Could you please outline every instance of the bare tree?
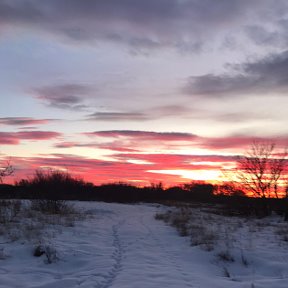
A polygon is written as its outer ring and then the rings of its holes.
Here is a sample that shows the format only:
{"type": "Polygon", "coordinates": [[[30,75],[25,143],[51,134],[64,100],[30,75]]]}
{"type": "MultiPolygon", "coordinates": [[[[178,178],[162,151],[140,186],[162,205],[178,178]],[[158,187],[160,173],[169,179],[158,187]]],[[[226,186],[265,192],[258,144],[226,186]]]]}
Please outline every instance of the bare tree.
{"type": "Polygon", "coordinates": [[[9,161],[5,164],[5,166],[4,167],[0,167],[0,183],[3,183],[3,178],[11,175],[14,173],[14,169],[12,165],[11,165],[9,161]]]}
{"type": "Polygon", "coordinates": [[[287,164],[286,157],[287,157],[287,153],[286,149],[283,153],[275,154],[275,144],[273,143],[254,142],[245,156],[239,158],[237,165],[236,177],[238,182],[245,187],[248,192],[252,192],[255,197],[268,198],[274,197],[278,198],[280,197],[280,193],[281,182],[284,180],[285,168],[287,164]]]}

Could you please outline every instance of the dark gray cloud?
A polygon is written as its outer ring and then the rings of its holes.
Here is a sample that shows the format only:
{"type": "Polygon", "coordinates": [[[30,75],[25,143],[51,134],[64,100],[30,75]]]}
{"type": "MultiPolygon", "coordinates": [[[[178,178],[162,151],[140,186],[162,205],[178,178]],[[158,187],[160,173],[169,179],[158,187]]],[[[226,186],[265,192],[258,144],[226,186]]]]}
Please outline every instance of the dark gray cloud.
{"type": "Polygon", "coordinates": [[[88,116],[87,120],[100,121],[143,121],[150,120],[150,118],[146,115],[144,113],[138,112],[97,112],[88,116]]]}
{"type": "MultiPolygon", "coordinates": [[[[156,48],[166,46],[170,46],[186,50],[200,50],[204,42],[210,42],[217,29],[223,32],[228,31],[234,26],[241,27],[244,23],[253,25],[256,20],[255,14],[262,13],[259,17],[260,21],[261,15],[270,12],[270,16],[273,11],[279,16],[279,8],[285,9],[280,5],[286,1],[252,0],[188,0],[184,1],[168,0],[99,0],[95,1],[61,0],[40,1],[36,0],[13,0],[7,1],[1,0],[0,5],[0,22],[7,27],[11,26],[45,31],[64,36],[77,41],[88,41],[101,39],[123,43],[127,43],[133,47],[156,48]]],[[[275,19],[271,16],[270,22],[275,19]]]]}
{"type": "Polygon", "coordinates": [[[258,113],[247,111],[245,112],[231,112],[221,113],[213,115],[213,120],[228,123],[226,122],[231,122],[235,123],[240,122],[242,123],[247,122],[251,123],[251,121],[258,120],[269,120],[269,117],[266,115],[262,115],[258,113]]]}
{"type": "Polygon", "coordinates": [[[191,95],[204,95],[212,97],[230,96],[239,95],[260,94],[265,95],[270,93],[286,96],[288,91],[288,51],[282,52],[284,53],[270,55],[262,59],[252,62],[236,65],[230,65],[230,70],[228,73],[219,75],[209,74],[189,78],[188,82],[184,88],[184,92],[191,95]]]}
{"type": "Polygon", "coordinates": [[[90,88],[84,85],[74,84],[66,84],[62,85],[56,85],[46,86],[38,88],[32,89],[37,98],[42,100],[46,105],[53,107],[65,109],[82,109],[86,107],[83,103],[84,103],[85,99],[90,92],[90,88]]]}
{"type": "Polygon", "coordinates": [[[107,137],[112,138],[126,137],[131,138],[136,138],[140,140],[166,141],[189,141],[193,140],[198,139],[198,136],[190,133],[172,132],[157,132],[147,131],[127,130],[110,130],[106,131],[100,131],[90,132],[84,133],[85,135],[90,136],[107,137]]]}
{"type": "Polygon", "coordinates": [[[94,121],[147,121],[157,119],[178,116],[183,115],[181,116],[190,115],[193,110],[194,113],[196,109],[192,109],[188,107],[183,104],[177,104],[173,105],[169,105],[157,106],[148,108],[141,110],[141,109],[129,111],[119,112],[96,112],[88,115],[85,120],[94,121]]]}
{"type": "Polygon", "coordinates": [[[0,125],[19,126],[34,125],[38,125],[47,124],[52,121],[55,121],[52,119],[37,119],[29,117],[3,117],[5,118],[0,118],[0,125]]]}

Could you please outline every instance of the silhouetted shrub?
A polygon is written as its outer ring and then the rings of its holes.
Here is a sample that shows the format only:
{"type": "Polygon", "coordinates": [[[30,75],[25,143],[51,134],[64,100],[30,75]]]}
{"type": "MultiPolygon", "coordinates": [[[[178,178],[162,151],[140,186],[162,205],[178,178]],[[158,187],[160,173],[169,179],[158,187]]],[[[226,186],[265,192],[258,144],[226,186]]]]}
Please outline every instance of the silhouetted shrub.
{"type": "Polygon", "coordinates": [[[214,186],[215,187],[214,192],[214,194],[220,196],[220,195],[229,196],[245,196],[245,195],[244,191],[239,188],[235,183],[231,182],[227,183],[224,183],[220,185],[214,186]]]}
{"type": "Polygon", "coordinates": [[[37,170],[31,179],[23,179],[16,184],[23,190],[33,194],[31,198],[41,198],[54,200],[57,199],[69,199],[73,195],[78,194],[86,190],[91,189],[91,184],[87,183],[80,179],[75,178],[66,172],[55,170],[37,170]]]}

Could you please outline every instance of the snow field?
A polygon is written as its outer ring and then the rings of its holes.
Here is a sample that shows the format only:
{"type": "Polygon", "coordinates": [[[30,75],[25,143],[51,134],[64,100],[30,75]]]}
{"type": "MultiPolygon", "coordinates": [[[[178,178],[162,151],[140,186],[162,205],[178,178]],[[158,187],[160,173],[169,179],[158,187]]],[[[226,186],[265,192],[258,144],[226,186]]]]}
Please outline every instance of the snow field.
{"type": "Polygon", "coordinates": [[[192,236],[180,237],[175,229],[161,221],[155,220],[154,215],[160,212],[164,212],[171,208],[155,205],[130,205],[94,202],[76,202],[75,207],[91,216],[78,220],[73,226],[53,225],[48,225],[40,235],[30,239],[18,239],[14,241],[8,241],[2,234],[0,250],[0,287],[30,287],[46,288],[71,287],[93,287],[100,288],[121,287],[153,288],[164,287],[183,288],[187,287],[210,288],[241,287],[245,288],[260,287],[274,288],[287,287],[288,263],[287,243],[281,239],[282,235],[275,233],[277,229],[284,229],[284,224],[277,217],[261,220],[256,220],[226,217],[212,214],[201,208],[193,208],[193,223],[205,225],[207,229],[219,234],[212,251],[201,250],[201,245],[190,246],[192,236]],[[47,265],[45,254],[39,257],[33,257],[33,250],[39,242],[53,248],[57,254],[57,261],[47,265]],[[218,253],[228,251],[233,256],[234,262],[230,262],[219,259],[218,253]],[[243,258],[248,262],[243,265],[243,258]]]}
{"type": "Polygon", "coordinates": [[[184,226],[189,239],[192,247],[207,251],[207,254],[214,255],[214,259],[209,261],[222,268],[223,275],[232,281],[228,287],[234,287],[232,282],[237,282],[236,287],[287,287],[287,281],[288,271],[287,267],[288,255],[287,250],[288,246],[287,237],[288,227],[287,223],[283,222],[283,218],[278,216],[273,216],[261,219],[238,217],[229,217],[211,213],[216,208],[209,208],[205,207],[199,208],[180,208],[182,209],[171,208],[166,212],[158,214],[156,218],[163,218],[164,221],[177,228],[179,234],[181,234],[184,226]],[[214,241],[207,240],[205,235],[212,235],[214,241]],[[186,220],[185,225],[180,221],[181,217],[186,220]]]}

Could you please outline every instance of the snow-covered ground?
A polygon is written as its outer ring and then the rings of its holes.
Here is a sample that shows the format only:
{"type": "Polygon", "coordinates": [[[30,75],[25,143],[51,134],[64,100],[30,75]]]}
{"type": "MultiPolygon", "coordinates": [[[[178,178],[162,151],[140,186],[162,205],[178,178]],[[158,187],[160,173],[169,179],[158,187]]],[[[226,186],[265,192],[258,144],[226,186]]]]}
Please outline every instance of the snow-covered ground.
{"type": "MultiPolygon", "coordinates": [[[[37,235],[30,240],[5,241],[4,236],[1,237],[0,256],[0,287],[26,288],[39,287],[45,288],[82,287],[111,288],[109,287],[166,288],[198,287],[209,288],[241,287],[254,288],[262,287],[269,288],[288,287],[288,244],[281,240],[275,231],[278,219],[270,218],[271,223],[263,225],[259,222],[248,223],[236,218],[228,218],[234,223],[233,230],[224,232],[234,236],[227,236],[234,244],[227,244],[236,261],[226,262],[217,258],[217,247],[211,251],[205,251],[197,246],[190,247],[190,237],[179,237],[176,230],[163,222],[154,219],[155,213],[169,208],[156,205],[135,205],[113,204],[94,202],[80,202],[75,204],[80,209],[87,211],[93,216],[77,222],[73,227],[58,226],[37,239],[37,235]],[[46,256],[33,257],[33,250],[38,241],[56,250],[58,260],[48,265],[46,256]],[[245,256],[245,265],[242,263],[245,256]]],[[[217,220],[207,216],[209,220],[202,223],[209,225],[214,229],[222,229],[225,222],[223,216],[217,216],[217,220]]],[[[200,218],[206,213],[197,209],[200,218]]]]}

